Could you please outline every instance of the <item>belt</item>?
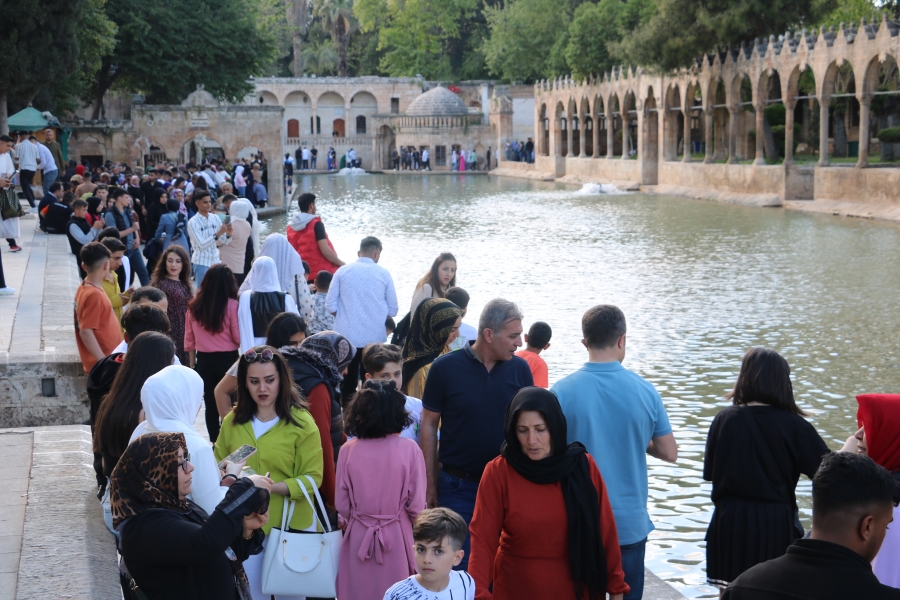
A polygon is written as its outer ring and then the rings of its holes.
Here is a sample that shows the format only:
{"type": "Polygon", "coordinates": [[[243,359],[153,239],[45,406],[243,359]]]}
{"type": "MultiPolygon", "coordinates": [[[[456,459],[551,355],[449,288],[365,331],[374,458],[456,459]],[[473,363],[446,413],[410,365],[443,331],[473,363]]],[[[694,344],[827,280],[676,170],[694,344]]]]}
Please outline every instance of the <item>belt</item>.
{"type": "Polygon", "coordinates": [[[483,474],[483,470],[473,473],[466,472],[462,469],[449,465],[442,464],[440,469],[448,474],[461,479],[479,483],[483,474]]]}

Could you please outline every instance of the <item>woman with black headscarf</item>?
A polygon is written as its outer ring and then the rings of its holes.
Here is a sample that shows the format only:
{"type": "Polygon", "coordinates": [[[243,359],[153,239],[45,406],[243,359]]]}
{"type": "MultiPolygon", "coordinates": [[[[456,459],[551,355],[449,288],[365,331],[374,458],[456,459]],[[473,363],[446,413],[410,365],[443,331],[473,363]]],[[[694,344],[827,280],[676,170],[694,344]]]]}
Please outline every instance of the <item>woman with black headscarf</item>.
{"type": "Polygon", "coordinates": [[[403,393],[415,398],[421,398],[424,391],[426,378],[431,365],[437,357],[448,351],[448,347],[459,335],[459,329],[464,311],[455,304],[442,298],[429,298],[418,305],[411,319],[410,328],[402,349],[402,357],[403,393]]]}
{"type": "Polygon", "coordinates": [[[250,597],[242,562],[249,556],[261,553],[264,536],[261,528],[267,521],[269,498],[268,489],[256,488],[250,479],[235,480],[211,516],[186,497],[190,493],[193,470],[184,435],[180,433],[148,433],[137,438],[128,447],[113,471],[110,482],[113,522],[120,535],[120,551],[129,575],[122,576],[126,581],[131,578],[147,599],[176,599],[243,600],[250,597]]]}
{"type": "Polygon", "coordinates": [[[476,583],[476,600],[538,598],[601,600],[609,592],[611,600],[620,600],[630,589],[625,582],[614,518],[601,475],[594,461],[579,442],[567,444],[567,423],[556,397],[546,389],[528,386],[518,392],[507,408],[504,443],[499,457],[488,463],[481,480],[470,530],[472,553],[468,568],[476,583]]]}

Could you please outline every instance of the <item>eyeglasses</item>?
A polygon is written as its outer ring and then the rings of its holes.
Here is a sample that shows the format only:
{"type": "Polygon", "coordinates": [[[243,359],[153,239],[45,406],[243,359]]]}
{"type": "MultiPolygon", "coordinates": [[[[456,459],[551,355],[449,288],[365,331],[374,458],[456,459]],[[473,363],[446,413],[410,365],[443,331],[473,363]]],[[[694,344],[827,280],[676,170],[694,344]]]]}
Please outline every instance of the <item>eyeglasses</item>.
{"type": "Polygon", "coordinates": [[[251,363],[258,361],[262,363],[272,361],[274,356],[273,349],[267,348],[258,353],[254,348],[243,354],[243,358],[246,362],[251,363]]]}
{"type": "Polygon", "coordinates": [[[187,451],[184,454],[184,460],[178,463],[178,466],[182,468],[183,469],[186,474],[187,472],[187,464],[189,463],[190,459],[190,455],[187,451]]]}

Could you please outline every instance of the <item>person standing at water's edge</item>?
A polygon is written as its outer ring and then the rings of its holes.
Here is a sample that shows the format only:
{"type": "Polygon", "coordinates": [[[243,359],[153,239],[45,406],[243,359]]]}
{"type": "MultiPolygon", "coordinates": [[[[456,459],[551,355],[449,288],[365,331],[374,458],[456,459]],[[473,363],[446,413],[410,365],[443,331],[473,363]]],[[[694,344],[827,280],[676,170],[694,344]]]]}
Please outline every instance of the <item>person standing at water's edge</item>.
{"type": "Polygon", "coordinates": [[[583,344],[589,353],[589,361],[582,368],[557,382],[552,389],[558,398],[569,425],[567,442],[581,441],[595,460],[606,483],[617,527],[626,582],[631,590],[624,598],[630,600],[642,599],[644,583],[644,554],[648,533],[654,529],[647,510],[648,486],[646,454],[670,463],[677,460],[677,444],[660,396],[652,384],[621,365],[625,357],[626,337],[625,316],[619,308],[609,305],[598,305],[588,310],[582,318],[583,344]]]}
{"type": "MultiPolygon", "coordinates": [[[[295,214],[287,228],[286,232],[288,240],[297,252],[310,266],[310,273],[313,278],[320,270],[325,270],[333,274],[345,263],[339,259],[330,240],[320,217],[316,216],[316,195],[309,193],[299,195],[298,202],[300,212],[295,214]]],[[[307,282],[312,284],[312,279],[307,282]]]]}
{"type": "Polygon", "coordinates": [[[346,406],[356,389],[359,381],[362,350],[367,344],[384,342],[385,336],[384,324],[387,318],[395,316],[399,310],[393,280],[389,272],[377,264],[382,251],[382,244],[376,237],[368,236],[361,241],[358,260],[337,270],[334,275],[326,297],[326,309],[335,315],[334,326],[335,330],[345,336],[357,350],[341,385],[342,404],[346,406]]]}
{"type": "MultiPolygon", "coordinates": [[[[479,484],[486,465],[498,455],[503,442],[507,405],[521,388],[533,385],[533,378],[526,362],[513,354],[522,344],[522,314],[514,303],[499,298],[489,301],[480,316],[478,337],[475,344],[437,358],[432,364],[425,385],[420,443],[425,461],[428,485],[426,498],[428,507],[442,506],[457,512],[470,524],[479,484]],[[440,452],[438,456],[438,427],[440,423],[440,452]]],[[[465,554],[459,565],[460,570],[468,565],[469,541],[468,536],[463,547],[465,554]]]]}

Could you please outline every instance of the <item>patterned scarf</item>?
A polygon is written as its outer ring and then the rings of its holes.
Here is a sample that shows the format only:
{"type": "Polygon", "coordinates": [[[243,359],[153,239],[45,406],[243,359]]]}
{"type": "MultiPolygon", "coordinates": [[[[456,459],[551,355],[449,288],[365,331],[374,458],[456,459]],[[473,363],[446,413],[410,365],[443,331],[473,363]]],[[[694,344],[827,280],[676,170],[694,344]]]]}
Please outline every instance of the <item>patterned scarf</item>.
{"type": "Polygon", "coordinates": [[[457,321],[463,314],[463,310],[448,300],[441,298],[432,298],[424,301],[418,306],[411,320],[409,331],[402,350],[404,387],[413,377],[418,370],[434,361],[443,352],[452,329],[457,321]]]}

